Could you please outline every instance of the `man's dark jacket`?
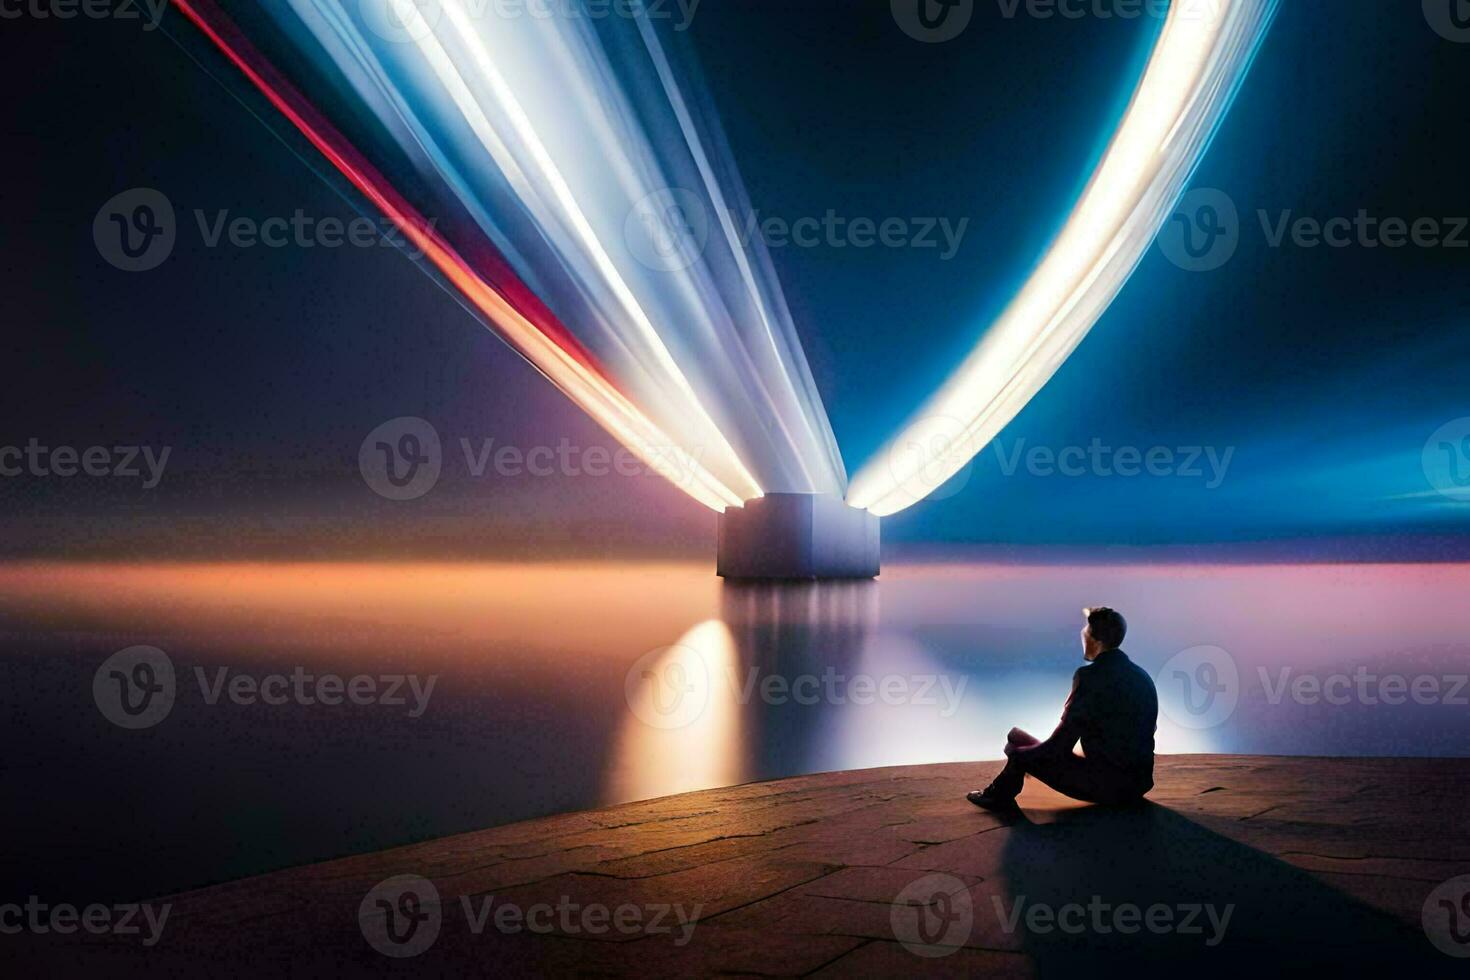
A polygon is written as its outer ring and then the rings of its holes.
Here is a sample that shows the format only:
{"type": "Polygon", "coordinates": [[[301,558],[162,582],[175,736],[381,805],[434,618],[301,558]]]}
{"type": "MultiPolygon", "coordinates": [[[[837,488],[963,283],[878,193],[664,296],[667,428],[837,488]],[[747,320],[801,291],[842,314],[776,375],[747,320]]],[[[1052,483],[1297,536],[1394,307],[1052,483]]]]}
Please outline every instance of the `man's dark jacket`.
{"type": "Polygon", "coordinates": [[[1079,740],[1086,758],[1107,763],[1129,775],[1152,784],[1154,754],[1158,707],[1156,690],[1152,678],[1119,648],[1100,653],[1093,662],[1078,669],[1074,674],[1072,691],[1065,706],[1061,723],[1047,743],[1054,750],[1070,753],[1079,740]]]}

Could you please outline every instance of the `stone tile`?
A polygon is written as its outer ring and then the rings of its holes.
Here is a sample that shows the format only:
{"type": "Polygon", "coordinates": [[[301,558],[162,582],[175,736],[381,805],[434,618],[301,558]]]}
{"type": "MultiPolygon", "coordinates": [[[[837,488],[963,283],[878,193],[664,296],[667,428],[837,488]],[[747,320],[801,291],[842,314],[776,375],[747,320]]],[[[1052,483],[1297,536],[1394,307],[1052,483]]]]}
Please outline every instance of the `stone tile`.
{"type": "Polygon", "coordinates": [[[1003,854],[1009,839],[1009,831],[1002,827],[944,843],[928,846],[893,863],[899,867],[956,873],[982,878],[992,877],[1000,873],[1003,854]]]}
{"type": "Polygon", "coordinates": [[[799,944],[812,936],[838,936],[885,939],[894,939],[891,902],[847,899],[807,894],[787,893],[727,913],[714,921],[720,926],[750,930],[765,930],[774,942],[799,944]]]}
{"type": "Polygon", "coordinates": [[[863,832],[830,831],[807,836],[803,839],[782,846],[782,858],[801,861],[815,861],[833,865],[885,865],[901,859],[918,851],[921,846],[903,839],[899,832],[891,827],[863,832]]]}
{"type": "Polygon", "coordinates": [[[394,874],[419,874],[435,882],[446,905],[442,936],[412,965],[436,973],[695,975],[711,973],[862,976],[974,974],[1003,976],[1102,970],[1131,954],[1115,935],[1104,959],[1089,956],[1087,942],[1028,935],[1005,926],[1003,912],[1017,901],[1075,903],[1093,895],[1139,903],[1210,901],[1239,905],[1228,952],[1205,961],[1197,945],[1156,941],[1164,972],[1248,971],[1264,955],[1289,955],[1305,964],[1429,976],[1446,968],[1423,940],[1419,911],[1434,884],[1470,871],[1470,829],[1463,817],[1470,790],[1470,760],[1361,760],[1180,756],[1159,759],[1153,806],[1115,812],[1081,805],[1032,783],[1023,795],[1024,818],[1009,822],[974,809],[962,797],[999,768],[999,763],[933,765],[818,775],[693,793],[527,822],[261,876],[176,896],[165,943],[149,951],[107,939],[28,943],[21,959],[119,975],[196,975],[224,962],[251,974],[324,975],[376,972],[394,964],[367,946],[356,924],[357,907],[370,887],[394,874]],[[699,916],[683,943],[677,933],[588,934],[582,927],[510,935],[470,928],[458,900],[520,905],[678,906],[699,916]],[[892,902],[907,885],[935,872],[956,878],[970,900],[974,918],[961,946],[945,957],[922,959],[896,941],[892,902]]]}
{"type": "MultiPolygon", "coordinates": [[[[852,867],[833,872],[794,889],[793,894],[797,896],[812,896],[882,903],[892,903],[902,890],[918,879],[924,877],[924,872],[898,867],[852,867]]],[[[955,873],[955,878],[968,887],[979,883],[977,878],[955,873]]]]}
{"type": "Polygon", "coordinates": [[[667,942],[641,944],[628,950],[638,968],[636,975],[642,978],[657,976],[709,976],[719,974],[774,976],[806,976],[861,945],[864,939],[844,936],[803,936],[800,942],[774,942],[772,933],[766,929],[736,929],[707,926],[697,931],[690,942],[682,948],[667,942]]]}
{"type": "Polygon", "coordinates": [[[812,976],[823,978],[885,978],[919,974],[927,978],[963,978],[982,977],[1000,980],[1032,980],[1038,975],[1034,964],[1024,955],[960,947],[941,956],[931,957],[917,955],[895,941],[871,941],[835,960],[812,976]]]}

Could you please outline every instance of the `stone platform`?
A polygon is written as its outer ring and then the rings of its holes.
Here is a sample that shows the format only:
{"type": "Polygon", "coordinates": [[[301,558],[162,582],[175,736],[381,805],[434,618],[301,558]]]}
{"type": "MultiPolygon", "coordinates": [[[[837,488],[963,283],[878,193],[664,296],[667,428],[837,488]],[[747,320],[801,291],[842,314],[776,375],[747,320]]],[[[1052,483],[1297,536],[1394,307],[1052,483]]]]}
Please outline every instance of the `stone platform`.
{"type": "Polygon", "coordinates": [[[1340,975],[1463,976],[1470,963],[1437,950],[1420,916],[1436,887],[1470,871],[1470,760],[1381,760],[1180,756],[1161,758],[1151,804],[1119,811],[1074,804],[1033,783],[1027,787],[1021,818],[1006,820],[974,809],[963,796],[998,771],[999,763],[951,764],[823,774],[714,790],[536,820],[281,872],[175,896],[160,942],[148,950],[125,936],[0,942],[58,977],[82,968],[114,975],[621,975],[1020,976],[1187,970],[1187,976],[1304,974],[1315,967],[1340,975]]]}

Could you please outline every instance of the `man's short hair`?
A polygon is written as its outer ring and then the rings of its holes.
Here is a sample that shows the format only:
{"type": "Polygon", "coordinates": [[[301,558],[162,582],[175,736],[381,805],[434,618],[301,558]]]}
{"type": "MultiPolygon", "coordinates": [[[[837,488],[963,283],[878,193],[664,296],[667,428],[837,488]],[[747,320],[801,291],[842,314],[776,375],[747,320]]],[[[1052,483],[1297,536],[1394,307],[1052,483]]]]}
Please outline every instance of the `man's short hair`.
{"type": "Polygon", "coordinates": [[[1114,609],[1105,606],[1088,608],[1083,610],[1092,637],[1106,649],[1112,649],[1121,646],[1127,630],[1127,625],[1123,616],[1114,609]]]}

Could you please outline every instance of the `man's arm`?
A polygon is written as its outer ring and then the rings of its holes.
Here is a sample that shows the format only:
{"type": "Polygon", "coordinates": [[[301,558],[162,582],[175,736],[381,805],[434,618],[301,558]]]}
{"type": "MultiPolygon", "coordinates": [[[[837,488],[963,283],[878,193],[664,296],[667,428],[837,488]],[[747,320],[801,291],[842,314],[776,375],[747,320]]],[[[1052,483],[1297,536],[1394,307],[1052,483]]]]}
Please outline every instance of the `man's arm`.
{"type": "Polygon", "coordinates": [[[1072,753],[1081,736],[1083,720],[1086,715],[1083,667],[1074,672],[1072,688],[1064,707],[1060,723],[1049,738],[1033,746],[1024,747],[1018,746],[1011,749],[1009,754],[1018,755],[1060,756],[1072,753]]]}

